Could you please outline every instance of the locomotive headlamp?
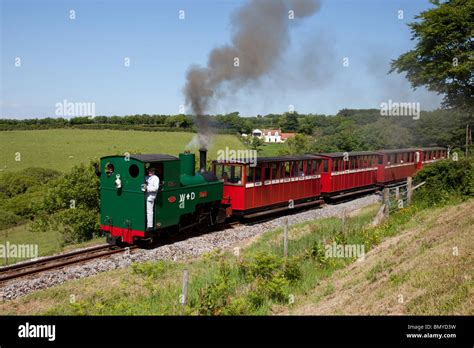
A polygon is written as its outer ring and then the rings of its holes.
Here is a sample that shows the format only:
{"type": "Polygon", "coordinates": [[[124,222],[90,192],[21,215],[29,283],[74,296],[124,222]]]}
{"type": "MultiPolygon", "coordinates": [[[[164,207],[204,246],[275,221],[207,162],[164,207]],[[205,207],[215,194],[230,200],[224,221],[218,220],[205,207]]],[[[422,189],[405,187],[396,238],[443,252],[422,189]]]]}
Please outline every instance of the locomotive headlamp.
{"type": "Polygon", "coordinates": [[[120,189],[122,187],[122,183],[120,178],[120,174],[117,174],[116,176],[115,185],[117,189],[120,189]]]}

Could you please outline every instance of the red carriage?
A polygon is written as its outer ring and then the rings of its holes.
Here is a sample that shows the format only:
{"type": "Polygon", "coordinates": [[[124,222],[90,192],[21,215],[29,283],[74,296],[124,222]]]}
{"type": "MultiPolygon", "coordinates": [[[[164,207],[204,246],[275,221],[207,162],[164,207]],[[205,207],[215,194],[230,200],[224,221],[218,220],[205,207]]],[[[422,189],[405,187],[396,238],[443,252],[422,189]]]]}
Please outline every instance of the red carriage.
{"type": "Polygon", "coordinates": [[[362,192],[368,192],[376,190],[378,163],[378,152],[361,151],[363,152],[344,152],[332,153],[314,154],[323,158],[323,163],[321,177],[322,188],[321,192],[323,196],[335,198],[340,198],[362,192]]]}
{"type": "Polygon", "coordinates": [[[305,155],[301,156],[261,157],[254,164],[247,160],[239,161],[213,161],[213,171],[219,179],[224,181],[223,203],[231,204],[234,215],[242,215],[248,217],[253,217],[261,214],[323,203],[319,198],[321,191],[321,158],[317,156],[305,155]]]}
{"type": "Polygon", "coordinates": [[[422,168],[422,150],[415,148],[409,148],[405,149],[383,150],[379,151],[379,168],[377,180],[379,184],[383,184],[406,180],[407,177],[414,176],[416,172],[422,168]]]}

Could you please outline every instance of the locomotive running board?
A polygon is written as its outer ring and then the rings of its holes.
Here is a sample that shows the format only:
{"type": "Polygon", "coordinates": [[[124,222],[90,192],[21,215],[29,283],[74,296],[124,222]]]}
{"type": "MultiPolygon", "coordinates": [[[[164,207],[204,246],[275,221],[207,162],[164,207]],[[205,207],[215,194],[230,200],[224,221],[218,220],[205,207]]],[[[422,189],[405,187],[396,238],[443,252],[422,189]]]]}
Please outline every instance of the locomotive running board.
{"type": "Polygon", "coordinates": [[[292,210],[296,209],[315,205],[319,205],[324,203],[324,200],[315,200],[317,201],[313,201],[297,204],[295,204],[293,208],[290,208],[286,206],[269,210],[267,210],[251,214],[241,216],[245,219],[250,219],[274,213],[292,210]]]}

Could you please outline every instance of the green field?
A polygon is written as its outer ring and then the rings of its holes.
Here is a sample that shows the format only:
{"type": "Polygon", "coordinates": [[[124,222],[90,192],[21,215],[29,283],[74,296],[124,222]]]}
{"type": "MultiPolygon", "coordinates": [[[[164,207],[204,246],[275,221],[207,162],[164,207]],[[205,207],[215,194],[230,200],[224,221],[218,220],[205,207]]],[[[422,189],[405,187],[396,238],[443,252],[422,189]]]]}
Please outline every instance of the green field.
{"type": "Polygon", "coordinates": [[[270,157],[279,156],[281,151],[285,148],[285,144],[281,143],[266,143],[262,146],[260,154],[259,155],[263,157],[270,157]]]}
{"type": "MultiPolygon", "coordinates": [[[[76,164],[82,163],[108,155],[121,154],[126,152],[133,153],[162,153],[176,155],[184,150],[195,134],[187,132],[154,132],[132,131],[101,130],[53,129],[51,130],[14,131],[0,132],[0,172],[20,170],[29,167],[39,167],[55,169],[61,171],[66,171],[76,164]],[[15,160],[18,152],[20,156],[20,161],[15,160]]],[[[234,135],[215,135],[209,150],[209,158],[216,158],[216,154],[219,149],[223,149],[227,146],[231,149],[244,149],[245,147],[234,135]]]]}
{"type": "MultiPolygon", "coordinates": [[[[101,237],[97,237],[89,241],[72,245],[64,245],[62,234],[58,230],[41,232],[34,232],[29,229],[29,223],[5,229],[0,231],[0,244],[7,245],[7,241],[10,245],[29,244],[38,245],[38,256],[40,257],[54,254],[65,251],[72,250],[76,248],[85,247],[98,244],[105,244],[105,238],[101,237]]],[[[0,258],[0,266],[11,264],[26,260],[19,258],[9,258],[11,259],[0,258]]]]}

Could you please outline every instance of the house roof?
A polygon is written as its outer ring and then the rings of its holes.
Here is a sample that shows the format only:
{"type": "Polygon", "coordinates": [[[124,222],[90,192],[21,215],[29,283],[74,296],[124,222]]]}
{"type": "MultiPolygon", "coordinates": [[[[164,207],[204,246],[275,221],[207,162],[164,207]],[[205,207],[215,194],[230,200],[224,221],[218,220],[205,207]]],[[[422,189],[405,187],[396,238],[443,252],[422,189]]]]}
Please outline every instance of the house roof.
{"type": "Polygon", "coordinates": [[[281,133],[281,137],[283,138],[287,138],[296,136],[296,133],[290,132],[286,132],[288,133],[281,133]]]}

